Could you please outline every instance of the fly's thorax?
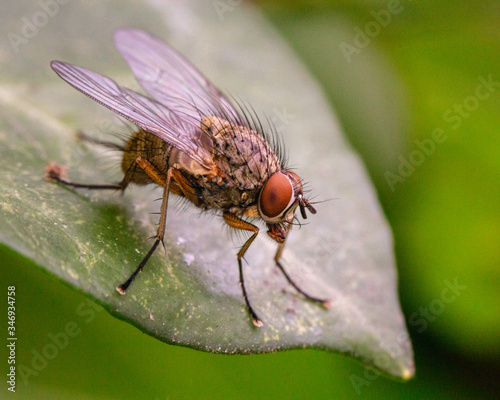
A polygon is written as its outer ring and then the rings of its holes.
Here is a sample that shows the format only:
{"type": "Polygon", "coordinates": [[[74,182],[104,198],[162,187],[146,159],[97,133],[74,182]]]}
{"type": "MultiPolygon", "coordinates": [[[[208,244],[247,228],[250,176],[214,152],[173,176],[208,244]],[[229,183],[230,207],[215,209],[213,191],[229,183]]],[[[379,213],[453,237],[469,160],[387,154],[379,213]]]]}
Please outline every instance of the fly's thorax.
{"type": "Polygon", "coordinates": [[[213,180],[208,180],[203,177],[199,177],[191,183],[197,190],[207,208],[217,209],[227,211],[236,215],[242,215],[252,217],[258,217],[259,215],[256,209],[256,204],[258,196],[258,190],[242,190],[234,185],[230,184],[220,185],[213,180]]]}
{"type": "Polygon", "coordinates": [[[204,176],[208,175],[212,171],[202,166],[187,154],[184,152],[174,147],[173,147],[171,152],[169,161],[169,165],[175,168],[180,170],[185,171],[190,175],[197,177],[200,176],[204,176]]]}
{"type": "Polygon", "coordinates": [[[214,160],[222,172],[231,180],[234,185],[243,190],[251,190],[260,189],[270,176],[281,169],[281,163],[278,157],[263,137],[257,132],[245,126],[235,125],[223,119],[213,116],[202,118],[201,125],[202,130],[213,139],[213,146],[214,160]]]}

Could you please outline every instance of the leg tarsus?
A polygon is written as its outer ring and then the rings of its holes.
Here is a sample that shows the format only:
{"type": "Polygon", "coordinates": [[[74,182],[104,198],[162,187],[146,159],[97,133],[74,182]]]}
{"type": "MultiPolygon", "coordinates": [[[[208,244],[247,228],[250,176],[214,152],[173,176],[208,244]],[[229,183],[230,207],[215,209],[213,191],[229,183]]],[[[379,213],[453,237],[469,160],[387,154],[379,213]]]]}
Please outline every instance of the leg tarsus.
{"type": "Polygon", "coordinates": [[[129,286],[143,268],[149,259],[156,249],[160,241],[159,237],[155,241],[155,242],[147,254],[144,258],[131,276],[125,282],[120,285],[116,287],[116,289],[121,295],[125,295],[126,291],[127,290],[129,286]]]}
{"type": "Polygon", "coordinates": [[[252,323],[257,327],[262,327],[264,324],[256,314],[251,306],[251,305],[248,298],[246,289],[244,283],[243,272],[241,258],[238,258],[239,274],[240,284],[242,289],[243,295],[247,308],[248,311],[252,319],[252,323]]]}
{"type": "Polygon", "coordinates": [[[52,162],[46,167],[46,179],[50,181],[56,182],[69,187],[89,189],[94,189],[98,190],[101,189],[122,190],[122,191],[126,188],[127,184],[124,179],[120,184],[85,184],[77,183],[69,181],[66,177],[65,167],[52,162]]]}
{"type": "Polygon", "coordinates": [[[246,241],[239,251],[237,255],[239,270],[240,283],[242,290],[244,299],[249,313],[252,319],[252,323],[257,327],[262,327],[263,323],[258,317],[251,306],[244,283],[242,264],[242,259],[247,250],[258,234],[259,230],[256,226],[250,223],[243,220],[236,215],[228,212],[225,212],[223,215],[224,221],[230,226],[236,229],[244,230],[248,231],[253,232],[252,236],[246,241]]]}
{"type": "Polygon", "coordinates": [[[155,237],[155,241],[153,245],[147,254],[136,269],[124,283],[116,287],[116,289],[120,294],[124,295],[126,291],[130,285],[134,280],[138,274],[143,268],[149,259],[156,249],[159,243],[162,242],[165,247],[163,240],[165,231],[165,227],[167,214],[168,197],[169,191],[169,187],[171,180],[172,175],[171,170],[168,170],[167,175],[165,179],[164,186],[164,191],[161,208],[160,219],[156,236],[155,237]]]}
{"type": "Polygon", "coordinates": [[[328,308],[330,307],[330,301],[328,300],[320,299],[312,296],[307,293],[300,288],[291,278],[285,270],[279,261],[276,261],[276,264],[287,280],[291,286],[293,286],[296,290],[298,292],[304,296],[307,299],[314,302],[321,304],[323,307],[328,308]]]}
{"type": "Polygon", "coordinates": [[[279,245],[278,250],[275,256],[275,261],[276,265],[280,270],[291,286],[292,286],[301,294],[307,299],[314,302],[321,304],[324,308],[330,308],[331,304],[329,300],[321,299],[315,297],[310,295],[301,289],[293,280],[288,274],[280,262],[281,255],[284,247],[285,241],[279,245]]]}

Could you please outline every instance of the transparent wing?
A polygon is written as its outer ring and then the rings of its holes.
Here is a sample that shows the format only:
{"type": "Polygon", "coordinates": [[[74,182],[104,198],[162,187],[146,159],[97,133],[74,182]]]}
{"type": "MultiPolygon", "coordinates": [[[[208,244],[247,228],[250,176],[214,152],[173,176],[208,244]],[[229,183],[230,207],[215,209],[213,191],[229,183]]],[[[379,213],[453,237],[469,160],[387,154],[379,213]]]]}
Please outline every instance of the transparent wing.
{"type": "Polygon", "coordinates": [[[114,40],[117,48],[129,65],[140,84],[156,100],[175,112],[187,115],[200,121],[203,117],[214,115],[230,121],[238,122],[242,120],[238,113],[226,98],[188,61],[165,43],[146,32],[136,29],[122,29],[115,32],[114,40]]]}
{"type": "Polygon", "coordinates": [[[66,82],[89,97],[151,133],[171,144],[188,155],[204,167],[210,169],[211,157],[198,142],[196,132],[199,128],[199,121],[197,122],[174,112],[161,104],[129,89],[120,86],[111,79],[86,69],[63,62],[53,61],[51,65],[55,72],[66,82]]]}

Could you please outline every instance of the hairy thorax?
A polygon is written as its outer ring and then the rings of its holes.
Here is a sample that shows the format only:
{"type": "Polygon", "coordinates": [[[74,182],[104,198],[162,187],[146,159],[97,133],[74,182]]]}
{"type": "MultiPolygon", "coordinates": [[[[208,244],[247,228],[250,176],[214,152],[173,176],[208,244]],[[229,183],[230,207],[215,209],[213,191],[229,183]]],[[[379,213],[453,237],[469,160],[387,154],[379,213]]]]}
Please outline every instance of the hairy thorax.
{"type": "Polygon", "coordinates": [[[246,127],[231,124],[227,121],[217,117],[210,116],[202,119],[200,129],[192,139],[199,147],[199,151],[209,155],[208,166],[202,166],[195,161],[185,152],[181,151],[159,138],[143,130],[136,132],[129,140],[125,148],[121,169],[126,173],[132,169],[131,182],[138,184],[154,183],[136,164],[137,156],[147,160],[166,176],[169,167],[178,171],[176,180],[181,181],[174,185],[173,193],[186,197],[198,207],[205,209],[213,209],[227,211],[239,215],[258,216],[256,206],[260,191],[269,177],[282,168],[279,158],[260,134],[246,127]],[[189,187],[183,191],[178,188],[183,187],[182,183],[189,187]],[[191,193],[186,195],[187,189],[191,193]]]}

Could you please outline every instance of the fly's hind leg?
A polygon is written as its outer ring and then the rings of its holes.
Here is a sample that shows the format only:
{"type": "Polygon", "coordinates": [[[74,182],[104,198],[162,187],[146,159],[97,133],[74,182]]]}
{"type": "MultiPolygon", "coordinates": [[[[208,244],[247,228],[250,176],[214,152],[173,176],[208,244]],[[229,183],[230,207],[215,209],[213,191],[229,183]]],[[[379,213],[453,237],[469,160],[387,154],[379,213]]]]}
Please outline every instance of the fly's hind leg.
{"type": "Polygon", "coordinates": [[[234,214],[227,212],[223,214],[224,221],[230,226],[236,229],[244,230],[248,231],[253,232],[252,236],[248,239],[237,254],[239,270],[240,283],[242,290],[243,295],[247,308],[252,318],[253,324],[258,327],[262,327],[263,323],[258,317],[251,306],[247,293],[244,282],[242,264],[241,260],[251,244],[257,236],[259,230],[256,226],[241,219],[234,214]]]}
{"type": "Polygon", "coordinates": [[[291,285],[301,294],[307,299],[314,302],[321,304],[323,307],[328,308],[330,307],[330,301],[322,299],[317,298],[310,295],[301,289],[288,274],[280,262],[280,260],[284,247],[285,241],[279,244],[279,246],[276,254],[274,259],[277,266],[283,274],[289,283],[291,285]]]}
{"type": "Polygon", "coordinates": [[[124,191],[130,181],[130,177],[126,175],[120,183],[116,184],[98,184],[76,183],[71,181],[66,178],[65,168],[53,162],[51,162],[46,169],[46,179],[50,181],[56,182],[69,187],[89,189],[97,190],[102,189],[119,190],[124,191]]]}

